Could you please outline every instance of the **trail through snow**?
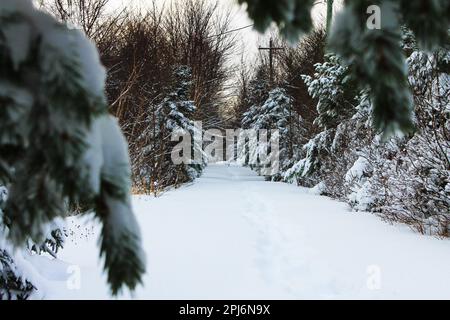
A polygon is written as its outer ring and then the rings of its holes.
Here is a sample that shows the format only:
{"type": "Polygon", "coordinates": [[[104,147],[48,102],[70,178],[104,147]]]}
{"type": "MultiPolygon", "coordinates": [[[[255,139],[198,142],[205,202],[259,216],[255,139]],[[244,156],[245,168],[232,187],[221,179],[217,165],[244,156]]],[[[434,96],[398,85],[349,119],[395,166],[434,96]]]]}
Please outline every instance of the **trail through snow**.
{"type": "MultiPolygon", "coordinates": [[[[306,189],[283,183],[267,182],[247,168],[223,165],[210,165],[195,183],[166,193],[157,198],[149,196],[135,196],[132,202],[140,225],[147,258],[147,271],[143,285],[138,288],[132,297],[142,299],[268,299],[337,298],[450,298],[450,242],[414,233],[404,226],[386,224],[372,214],[350,212],[345,204],[312,194],[306,189]]],[[[36,263],[43,275],[49,274],[49,268],[55,268],[54,276],[45,283],[48,293],[46,298],[109,299],[105,277],[102,273],[97,249],[98,225],[83,218],[69,218],[68,225],[71,235],[65,248],[61,251],[58,261],[36,263]]],[[[119,298],[131,298],[126,292],[119,298]]],[[[33,257],[38,261],[47,257],[33,257]]]]}

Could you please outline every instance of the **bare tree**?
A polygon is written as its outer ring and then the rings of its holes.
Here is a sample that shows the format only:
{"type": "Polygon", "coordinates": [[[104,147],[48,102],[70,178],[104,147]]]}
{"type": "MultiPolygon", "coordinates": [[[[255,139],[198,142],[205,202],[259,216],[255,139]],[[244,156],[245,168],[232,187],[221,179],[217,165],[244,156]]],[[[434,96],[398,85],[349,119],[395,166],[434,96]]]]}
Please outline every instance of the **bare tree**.
{"type": "Polygon", "coordinates": [[[70,23],[81,28],[89,38],[95,38],[96,34],[102,25],[102,19],[105,14],[105,10],[110,0],[42,0],[41,3],[43,7],[50,11],[54,16],[62,21],[70,23]]]}

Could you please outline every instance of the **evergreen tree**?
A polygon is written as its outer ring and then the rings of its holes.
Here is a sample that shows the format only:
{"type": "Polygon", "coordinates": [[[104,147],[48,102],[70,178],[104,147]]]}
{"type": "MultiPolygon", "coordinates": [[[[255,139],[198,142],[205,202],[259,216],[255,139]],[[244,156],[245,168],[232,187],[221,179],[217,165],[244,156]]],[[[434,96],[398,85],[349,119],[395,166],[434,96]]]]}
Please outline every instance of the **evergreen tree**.
{"type": "Polygon", "coordinates": [[[115,120],[108,113],[104,91],[105,71],[100,62],[96,48],[80,31],[68,28],[51,17],[35,9],[30,1],[3,0],[0,5],[0,102],[2,109],[0,120],[0,184],[7,187],[9,194],[3,210],[6,238],[16,247],[23,247],[28,240],[38,243],[45,242],[47,227],[57,218],[62,217],[75,208],[94,212],[103,225],[100,248],[112,293],[116,294],[124,285],[132,289],[140,282],[144,269],[144,259],[140,244],[139,230],[130,205],[130,169],[126,143],[115,120]]]}
{"type": "Polygon", "coordinates": [[[448,30],[450,21],[450,5],[449,1],[443,0],[435,0],[431,1],[423,0],[400,0],[400,8],[404,21],[407,26],[413,33],[419,44],[420,48],[427,50],[432,50],[441,47],[448,46],[449,40],[448,30]]]}
{"type": "Polygon", "coordinates": [[[66,235],[62,224],[54,222],[48,225],[48,232],[45,237],[45,240],[41,243],[36,243],[29,239],[24,247],[19,249],[14,249],[5,237],[9,230],[8,226],[4,223],[3,209],[8,197],[8,191],[4,186],[0,186],[0,300],[19,300],[26,299],[30,297],[42,297],[44,294],[42,285],[36,281],[36,271],[34,265],[27,260],[34,254],[39,254],[46,253],[56,258],[59,249],[63,248],[66,235]]]}
{"type": "MultiPolygon", "coordinates": [[[[193,119],[196,108],[193,102],[189,98],[192,85],[192,80],[191,69],[187,66],[179,66],[174,68],[172,76],[172,82],[167,94],[160,103],[156,105],[147,117],[146,127],[139,139],[142,143],[141,152],[137,157],[136,161],[135,178],[138,184],[150,184],[150,186],[141,186],[144,190],[156,193],[156,189],[163,189],[170,186],[177,186],[183,183],[191,181],[200,175],[205,165],[203,157],[201,163],[195,163],[175,165],[171,158],[171,153],[173,149],[179,142],[170,140],[173,133],[188,134],[192,137],[196,135],[201,135],[200,129],[195,127],[193,119]]],[[[194,141],[192,146],[191,155],[197,152],[203,155],[202,146],[202,141],[194,141]]]]}
{"type": "Polygon", "coordinates": [[[300,160],[296,163],[284,173],[284,179],[290,182],[296,182],[304,185],[311,186],[321,183],[322,190],[331,186],[325,184],[323,180],[323,176],[331,176],[334,166],[332,161],[334,153],[339,152],[339,146],[343,131],[346,131],[347,120],[351,119],[359,111],[357,107],[359,100],[357,87],[350,74],[349,68],[342,64],[338,57],[334,55],[328,55],[325,62],[315,64],[315,72],[313,77],[305,75],[301,76],[308,87],[308,91],[310,95],[318,100],[317,109],[318,115],[314,122],[322,130],[314,136],[303,146],[304,152],[304,158],[300,160]]]}
{"type": "MultiPolygon", "coordinates": [[[[157,112],[161,127],[161,131],[170,134],[174,132],[187,133],[193,138],[196,135],[201,134],[195,126],[193,118],[196,107],[193,101],[189,100],[190,92],[192,85],[192,78],[191,69],[187,66],[180,66],[175,68],[174,73],[174,80],[173,89],[158,107],[157,112]]],[[[173,184],[178,184],[191,181],[200,175],[205,164],[202,156],[202,163],[192,163],[187,165],[177,166],[176,171],[176,176],[173,177],[173,184]]],[[[178,142],[167,143],[168,151],[165,156],[165,161],[169,167],[173,167],[172,161],[170,156],[170,152],[178,142]]],[[[191,153],[193,155],[196,151],[202,154],[202,141],[193,141],[191,153]]],[[[168,172],[174,172],[168,168],[168,172]]]]}
{"type": "Polygon", "coordinates": [[[268,97],[269,87],[268,76],[266,73],[264,65],[259,65],[254,75],[249,82],[248,87],[246,94],[241,102],[244,105],[239,108],[244,111],[240,116],[241,118],[241,125],[245,128],[251,128],[251,122],[254,117],[252,114],[256,114],[258,110],[268,97]]]}
{"type": "Polygon", "coordinates": [[[35,288],[31,282],[26,277],[20,269],[16,265],[12,256],[13,250],[7,245],[5,245],[4,234],[7,228],[3,221],[3,208],[6,201],[8,193],[5,187],[1,186],[0,189],[0,300],[23,299],[27,299],[35,288]]]}
{"type": "Polygon", "coordinates": [[[322,128],[335,128],[342,120],[347,118],[354,113],[355,97],[358,92],[355,84],[347,67],[342,64],[337,56],[330,54],[324,63],[319,63],[315,64],[315,72],[314,77],[303,75],[302,77],[305,83],[308,87],[309,94],[314,98],[318,99],[317,110],[318,114],[315,123],[322,128]]]}
{"type": "Polygon", "coordinates": [[[23,271],[18,268],[10,254],[6,249],[0,248],[0,300],[24,300],[28,298],[31,294],[35,288],[31,282],[23,277],[23,271]]]}
{"type": "Polygon", "coordinates": [[[415,133],[407,136],[386,138],[382,133],[372,130],[370,123],[376,115],[370,87],[361,91],[356,90],[357,86],[346,80],[346,76],[359,62],[355,61],[353,65],[343,65],[342,60],[328,57],[325,63],[316,65],[316,74],[312,77],[303,77],[309,88],[309,92],[319,100],[317,122],[321,130],[304,147],[306,155],[283,174],[285,180],[311,187],[316,186],[313,190],[348,202],[354,209],[375,212],[386,220],[406,223],[420,232],[449,237],[450,232],[449,199],[450,164],[448,155],[450,150],[449,130],[450,80],[448,68],[450,57],[448,48],[441,48],[431,53],[419,51],[416,39],[408,28],[403,27],[400,46],[403,52],[409,56],[406,60],[408,68],[408,89],[413,93],[415,133]],[[348,104],[348,113],[342,115],[334,111],[345,109],[348,104]]]}
{"type": "MultiPolygon", "coordinates": [[[[298,154],[297,146],[296,142],[300,131],[299,125],[301,121],[300,116],[293,110],[292,99],[287,93],[285,89],[279,87],[270,91],[267,100],[260,106],[252,106],[248,112],[244,114],[242,122],[242,127],[258,130],[278,130],[279,146],[279,153],[277,156],[278,160],[282,171],[289,166],[298,154]]],[[[249,141],[248,148],[250,152],[257,152],[263,150],[271,151],[269,146],[265,145],[259,140],[255,146],[255,141],[249,141]]],[[[280,179],[279,174],[275,174],[271,178],[276,180],[280,179]]],[[[269,144],[270,135],[267,140],[269,144]]]]}

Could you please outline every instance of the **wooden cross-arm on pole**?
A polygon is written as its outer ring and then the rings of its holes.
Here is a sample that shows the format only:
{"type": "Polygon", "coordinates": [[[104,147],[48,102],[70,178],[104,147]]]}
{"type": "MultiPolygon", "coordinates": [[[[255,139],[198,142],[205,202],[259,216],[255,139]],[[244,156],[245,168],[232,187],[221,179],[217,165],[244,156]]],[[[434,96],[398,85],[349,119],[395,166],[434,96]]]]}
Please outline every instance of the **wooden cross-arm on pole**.
{"type": "Polygon", "coordinates": [[[272,38],[270,38],[269,45],[269,47],[259,47],[259,50],[268,50],[269,52],[269,58],[270,76],[270,84],[272,87],[273,81],[273,53],[278,50],[282,50],[285,48],[279,47],[274,47],[272,38]]]}

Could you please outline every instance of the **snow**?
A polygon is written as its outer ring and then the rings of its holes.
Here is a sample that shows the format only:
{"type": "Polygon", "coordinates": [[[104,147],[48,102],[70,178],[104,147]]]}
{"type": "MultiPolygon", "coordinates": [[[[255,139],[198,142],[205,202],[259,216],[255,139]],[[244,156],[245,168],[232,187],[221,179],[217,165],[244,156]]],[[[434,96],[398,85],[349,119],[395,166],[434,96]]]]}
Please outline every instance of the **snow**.
{"type": "Polygon", "coordinates": [[[366,169],[369,165],[368,160],[363,157],[359,157],[348,171],[345,176],[345,180],[348,182],[355,178],[357,179],[361,179],[366,170],[366,169]]]}
{"type": "Polygon", "coordinates": [[[68,54],[76,55],[80,64],[81,71],[80,74],[82,75],[84,88],[93,95],[101,97],[104,95],[106,76],[106,71],[101,62],[99,54],[96,46],[91,40],[87,38],[81,30],[73,30],[73,35],[75,44],[73,46],[73,51],[68,52],[68,54]]]}
{"type": "Polygon", "coordinates": [[[376,198],[371,194],[371,185],[369,179],[363,182],[352,186],[352,192],[347,197],[349,202],[355,210],[362,210],[360,211],[369,210],[376,198]]]}
{"type": "Polygon", "coordinates": [[[317,184],[309,190],[311,194],[319,195],[323,194],[326,190],[326,186],[324,182],[320,182],[317,184]]]}
{"type": "MultiPolygon", "coordinates": [[[[346,204],[310,193],[308,189],[280,182],[267,182],[248,169],[231,164],[209,165],[201,178],[194,183],[166,193],[157,198],[149,196],[133,196],[133,205],[142,233],[144,248],[148,258],[144,285],[139,287],[132,297],[139,299],[267,299],[330,298],[335,299],[360,298],[365,299],[450,298],[448,268],[450,264],[450,242],[418,234],[401,225],[388,225],[372,214],[350,212],[346,204]]],[[[71,217],[67,221],[71,235],[56,261],[46,264],[40,258],[41,277],[47,277],[45,298],[77,299],[105,299],[110,298],[98,255],[97,242],[100,226],[86,217],[71,217]],[[67,285],[67,281],[80,269],[80,289],[67,285]]],[[[131,297],[127,292],[118,298],[127,299],[131,297]]]]}

